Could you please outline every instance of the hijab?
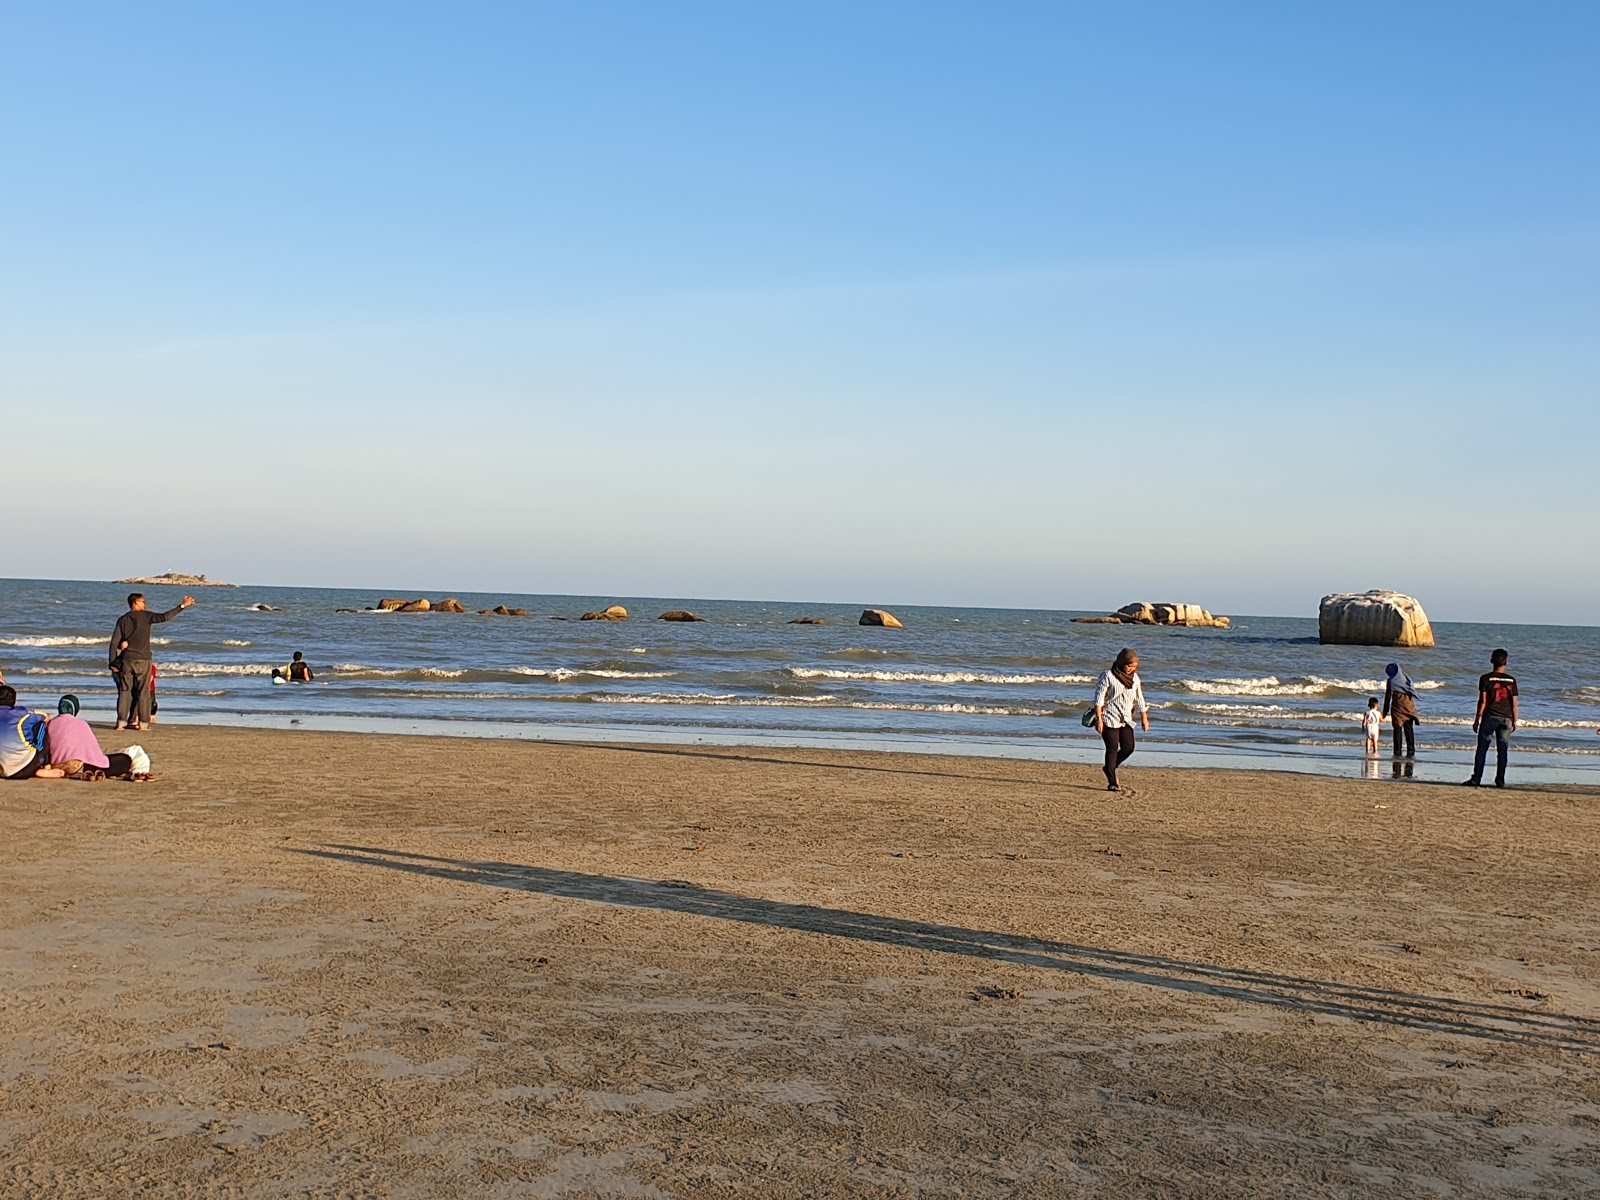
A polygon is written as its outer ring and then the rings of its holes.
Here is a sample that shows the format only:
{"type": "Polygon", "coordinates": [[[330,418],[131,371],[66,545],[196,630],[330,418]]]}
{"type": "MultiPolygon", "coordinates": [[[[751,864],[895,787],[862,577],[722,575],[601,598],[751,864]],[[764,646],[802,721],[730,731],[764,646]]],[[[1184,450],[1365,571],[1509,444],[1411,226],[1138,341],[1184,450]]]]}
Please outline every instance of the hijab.
{"type": "Polygon", "coordinates": [[[1390,663],[1385,668],[1391,690],[1395,693],[1403,694],[1415,698],[1416,694],[1415,686],[1409,675],[1402,670],[1397,663],[1390,663]]]}
{"type": "Polygon", "coordinates": [[[1124,688],[1132,689],[1136,675],[1137,654],[1130,648],[1124,648],[1119,653],[1114,662],[1112,669],[1113,674],[1124,688]]]}

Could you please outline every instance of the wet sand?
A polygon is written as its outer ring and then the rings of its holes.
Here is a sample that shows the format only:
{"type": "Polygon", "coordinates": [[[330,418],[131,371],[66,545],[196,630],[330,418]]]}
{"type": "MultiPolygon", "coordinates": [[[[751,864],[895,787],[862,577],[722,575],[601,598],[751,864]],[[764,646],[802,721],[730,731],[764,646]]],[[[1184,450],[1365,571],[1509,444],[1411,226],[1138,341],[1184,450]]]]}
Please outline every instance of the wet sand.
{"type": "Polygon", "coordinates": [[[1497,791],[1261,773],[1127,769],[1132,794],[1107,795],[1094,768],[1028,762],[796,751],[596,746],[162,726],[141,736],[161,776],[150,784],[0,783],[6,888],[0,898],[0,1190],[7,1196],[763,1197],[1600,1195],[1600,795],[1575,789],[1497,791]]]}

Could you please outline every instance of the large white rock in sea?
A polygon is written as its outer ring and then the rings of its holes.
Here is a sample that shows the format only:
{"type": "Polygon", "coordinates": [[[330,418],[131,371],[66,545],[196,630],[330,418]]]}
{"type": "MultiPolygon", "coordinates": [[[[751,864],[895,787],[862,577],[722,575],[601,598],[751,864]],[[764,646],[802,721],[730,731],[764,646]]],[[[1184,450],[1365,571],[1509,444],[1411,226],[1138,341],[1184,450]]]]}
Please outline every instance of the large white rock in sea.
{"type": "Polygon", "coordinates": [[[1430,623],[1419,601],[1409,595],[1374,588],[1364,593],[1344,593],[1325,596],[1319,604],[1319,641],[1323,644],[1336,644],[1411,647],[1433,647],[1435,642],[1430,623]]]}

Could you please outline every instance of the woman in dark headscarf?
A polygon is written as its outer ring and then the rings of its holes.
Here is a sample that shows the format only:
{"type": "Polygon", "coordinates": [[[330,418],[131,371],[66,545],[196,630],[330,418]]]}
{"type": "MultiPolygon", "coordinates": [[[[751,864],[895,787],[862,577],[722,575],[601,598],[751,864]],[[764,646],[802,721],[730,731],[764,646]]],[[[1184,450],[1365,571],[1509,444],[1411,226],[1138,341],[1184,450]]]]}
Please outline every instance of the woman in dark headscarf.
{"type": "Polygon", "coordinates": [[[1117,769],[1135,750],[1134,720],[1136,716],[1141,720],[1144,732],[1150,731],[1148,709],[1138,674],[1139,660],[1136,652],[1128,647],[1120,651],[1111,669],[1103,672],[1097,681],[1094,702],[1097,731],[1101,734],[1106,749],[1103,769],[1110,791],[1121,791],[1117,775],[1117,769]]]}
{"type": "Polygon", "coordinates": [[[1403,740],[1406,755],[1411,756],[1415,753],[1414,728],[1419,718],[1416,702],[1416,690],[1413,681],[1396,663],[1389,663],[1386,668],[1387,682],[1382,711],[1383,715],[1392,719],[1393,731],[1393,754],[1401,756],[1403,740]]]}

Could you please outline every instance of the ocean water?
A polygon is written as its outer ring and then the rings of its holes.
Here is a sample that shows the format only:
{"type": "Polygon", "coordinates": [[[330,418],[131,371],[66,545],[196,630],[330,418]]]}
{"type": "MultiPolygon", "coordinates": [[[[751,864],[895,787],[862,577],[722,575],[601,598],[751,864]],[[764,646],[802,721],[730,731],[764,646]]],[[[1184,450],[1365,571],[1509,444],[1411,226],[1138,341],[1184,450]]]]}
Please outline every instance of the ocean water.
{"type": "MultiPolygon", "coordinates": [[[[1476,681],[1495,645],[1508,647],[1523,694],[1515,763],[1540,779],[1600,783],[1600,628],[1440,623],[1432,650],[1320,646],[1314,618],[1239,616],[1228,631],[1073,625],[1080,612],[890,606],[907,629],[860,627],[860,606],[659,598],[459,594],[472,611],[504,603],[535,614],[527,618],[363,612],[378,599],[371,591],[251,587],[196,590],[197,607],[155,630],[162,718],[167,721],[403,729],[519,736],[759,744],[883,746],[1084,761],[1099,757],[1099,741],[1077,721],[1090,700],[1093,679],[1125,644],[1138,649],[1153,725],[1142,759],[1378,774],[1361,752],[1360,718],[1369,696],[1381,695],[1385,663],[1398,658],[1420,687],[1419,776],[1456,777],[1470,754],[1476,681]],[[272,686],[268,673],[302,650],[318,676],[311,686],[272,686]],[[614,603],[625,604],[634,618],[626,623],[579,622],[579,614],[614,603]],[[653,618],[678,607],[707,618],[699,624],[666,624],[653,618]],[[797,617],[822,618],[823,625],[790,624],[797,617]]],[[[79,694],[91,716],[108,717],[115,703],[104,645],[129,588],[105,583],[0,580],[0,666],[27,703],[47,708],[65,690],[79,694]]],[[[173,607],[182,591],[147,587],[152,609],[173,607]]]]}

